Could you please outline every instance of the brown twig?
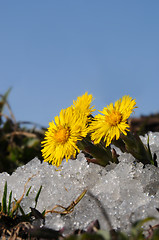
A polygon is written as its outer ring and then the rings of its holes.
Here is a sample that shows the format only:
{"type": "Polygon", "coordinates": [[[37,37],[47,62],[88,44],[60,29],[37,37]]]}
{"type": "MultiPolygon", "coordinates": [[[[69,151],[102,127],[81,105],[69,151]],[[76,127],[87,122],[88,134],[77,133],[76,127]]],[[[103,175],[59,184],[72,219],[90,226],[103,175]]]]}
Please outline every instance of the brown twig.
{"type": "Polygon", "coordinates": [[[36,138],[37,137],[36,134],[26,132],[22,131],[14,131],[14,132],[6,134],[4,135],[7,137],[12,137],[16,135],[24,135],[24,136],[36,138]]]}
{"type": "Polygon", "coordinates": [[[24,190],[22,196],[17,200],[15,204],[14,203],[11,211],[12,214],[14,211],[15,211],[22,200],[26,191],[26,187],[28,183],[33,177],[37,175],[38,174],[34,174],[29,178],[28,179],[24,186],[24,190]]]}
{"type": "Polygon", "coordinates": [[[60,205],[55,205],[52,210],[47,210],[45,211],[45,215],[48,213],[58,213],[64,215],[68,214],[72,212],[73,212],[74,208],[84,196],[86,194],[87,190],[85,189],[79,196],[76,200],[71,202],[71,204],[67,207],[66,208],[60,205]],[[57,207],[64,209],[64,211],[60,211],[54,210],[57,208],[59,208],[57,207]]]}

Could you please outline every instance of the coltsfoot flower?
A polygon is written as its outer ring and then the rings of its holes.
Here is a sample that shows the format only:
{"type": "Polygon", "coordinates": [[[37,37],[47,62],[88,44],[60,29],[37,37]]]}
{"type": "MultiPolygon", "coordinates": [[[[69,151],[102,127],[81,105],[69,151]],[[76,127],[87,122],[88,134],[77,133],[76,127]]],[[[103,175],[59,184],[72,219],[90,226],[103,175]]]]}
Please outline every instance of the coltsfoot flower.
{"type": "Polygon", "coordinates": [[[86,93],[81,96],[77,97],[77,100],[73,100],[73,108],[76,113],[76,115],[81,114],[79,115],[84,115],[87,119],[88,121],[88,117],[93,113],[91,112],[95,111],[94,106],[91,106],[92,102],[94,99],[92,95],[93,94],[89,94],[89,96],[87,91],[86,93]]]}
{"type": "Polygon", "coordinates": [[[99,111],[101,114],[96,115],[92,121],[89,127],[89,131],[91,134],[91,138],[95,145],[96,144],[100,143],[101,139],[106,143],[106,147],[110,145],[110,144],[113,138],[114,139],[118,140],[122,132],[125,135],[127,135],[127,131],[129,131],[129,126],[127,122],[128,119],[130,115],[135,107],[136,103],[135,100],[130,97],[130,96],[127,95],[122,97],[122,98],[115,102],[115,104],[112,103],[108,106],[103,109],[103,111],[99,111]]]}
{"type": "Polygon", "coordinates": [[[48,130],[46,131],[44,140],[42,143],[43,148],[42,151],[42,155],[44,159],[44,161],[47,161],[58,167],[62,162],[62,161],[65,158],[67,162],[72,156],[75,157],[76,153],[80,151],[76,144],[78,140],[83,140],[81,139],[87,135],[88,128],[87,130],[86,125],[84,120],[83,122],[83,116],[76,115],[74,111],[73,107],[69,107],[69,108],[61,110],[60,115],[55,117],[54,121],[50,122],[48,130]]]}

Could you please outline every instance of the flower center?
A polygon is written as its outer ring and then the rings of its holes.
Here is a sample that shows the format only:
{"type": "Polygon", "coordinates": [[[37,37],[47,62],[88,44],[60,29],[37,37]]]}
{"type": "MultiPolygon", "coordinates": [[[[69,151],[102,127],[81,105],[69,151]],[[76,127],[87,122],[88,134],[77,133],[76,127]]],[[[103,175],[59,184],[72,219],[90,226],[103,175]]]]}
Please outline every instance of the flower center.
{"type": "Polygon", "coordinates": [[[108,122],[111,126],[115,126],[119,124],[121,122],[122,118],[122,117],[121,113],[117,112],[118,111],[115,111],[111,112],[112,113],[108,116],[106,116],[106,122],[108,122]]]}
{"type": "Polygon", "coordinates": [[[54,137],[55,135],[55,140],[59,143],[63,144],[66,143],[70,135],[70,132],[68,128],[64,128],[63,127],[59,128],[59,130],[55,133],[54,137]]]}

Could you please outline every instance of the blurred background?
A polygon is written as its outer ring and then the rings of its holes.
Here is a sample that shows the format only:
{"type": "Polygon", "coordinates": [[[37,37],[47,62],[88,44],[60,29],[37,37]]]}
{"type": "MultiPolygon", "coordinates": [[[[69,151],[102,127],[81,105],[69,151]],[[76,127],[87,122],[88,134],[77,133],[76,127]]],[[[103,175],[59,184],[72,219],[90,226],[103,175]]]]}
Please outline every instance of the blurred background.
{"type": "Polygon", "coordinates": [[[35,122],[47,127],[49,122],[53,120],[56,115],[58,115],[61,109],[70,106],[75,99],[86,92],[93,94],[95,108],[101,110],[105,106],[116,100],[124,95],[129,95],[136,99],[138,109],[135,110],[135,116],[137,116],[159,112],[159,80],[158,82],[159,72],[159,1],[138,0],[130,1],[125,0],[121,1],[90,0],[86,1],[83,0],[77,1],[72,0],[62,1],[43,0],[25,1],[18,0],[14,1],[9,0],[0,2],[0,94],[5,93],[11,86],[12,89],[8,97],[13,112],[16,120],[23,121],[30,121],[35,122]]]}
{"type": "Polygon", "coordinates": [[[43,0],[25,1],[18,0],[14,1],[0,1],[0,160],[0,172],[6,171],[11,174],[17,167],[26,163],[36,156],[42,160],[41,151],[41,142],[44,138],[45,131],[50,121],[64,108],[69,107],[76,98],[86,92],[93,95],[95,108],[99,110],[125,95],[129,95],[136,100],[138,108],[131,116],[130,123],[131,130],[143,135],[149,131],[159,131],[159,49],[159,1],[140,0],[128,1],[83,0],[77,1],[71,0],[63,1],[43,0]]]}

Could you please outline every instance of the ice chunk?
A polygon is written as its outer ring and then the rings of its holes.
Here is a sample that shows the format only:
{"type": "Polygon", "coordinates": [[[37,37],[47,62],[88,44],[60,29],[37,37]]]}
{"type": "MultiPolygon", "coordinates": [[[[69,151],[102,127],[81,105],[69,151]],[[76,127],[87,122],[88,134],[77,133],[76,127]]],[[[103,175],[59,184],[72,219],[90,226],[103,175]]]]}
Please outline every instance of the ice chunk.
{"type": "MultiPolygon", "coordinates": [[[[8,184],[8,191],[13,190],[13,195],[17,200],[22,195],[25,184],[30,176],[34,176],[27,185],[27,189],[32,186],[29,196],[24,198],[21,204],[26,212],[30,211],[30,207],[35,207],[34,199],[41,185],[42,189],[38,202],[37,209],[42,212],[45,209],[51,209],[57,204],[67,207],[80,195],[85,188],[88,190],[86,194],[75,207],[73,212],[64,216],[54,213],[46,215],[46,226],[57,230],[64,227],[66,234],[78,228],[86,228],[91,221],[98,219],[102,228],[107,229],[111,226],[116,229],[129,230],[131,222],[149,216],[159,217],[156,208],[159,208],[159,168],[149,165],[143,167],[142,163],[138,163],[130,154],[122,153],[119,158],[119,164],[111,164],[104,168],[91,163],[89,165],[81,152],[75,160],[63,161],[63,164],[58,169],[51,165],[45,162],[40,162],[36,157],[27,164],[18,168],[11,176],[6,173],[0,174],[0,197],[2,200],[3,189],[6,180],[8,184]]],[[[159,133],[150,133],[150,145],[153,150],[157,152],[159,145],[159,133]]],[[[146,136],[141,139],[146,143],[146,136]]]]}

